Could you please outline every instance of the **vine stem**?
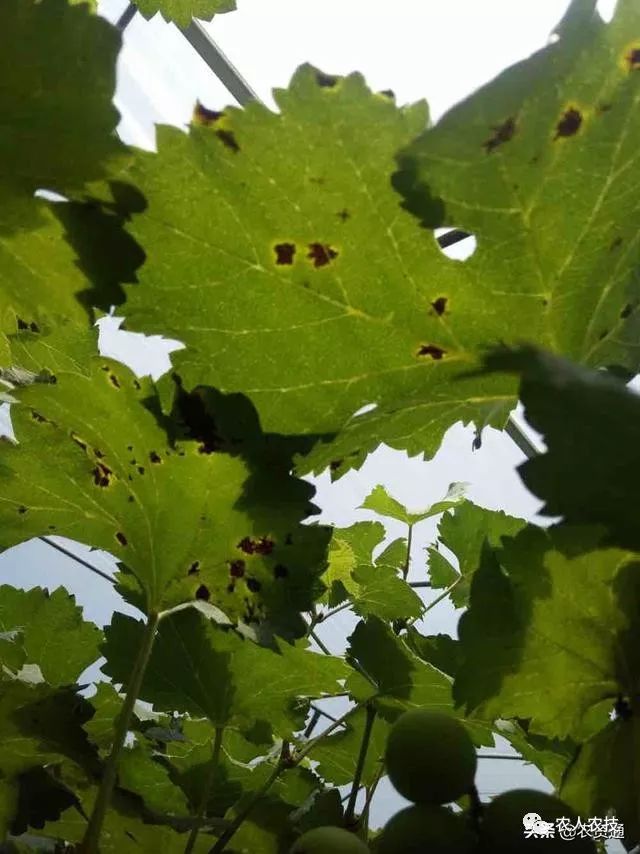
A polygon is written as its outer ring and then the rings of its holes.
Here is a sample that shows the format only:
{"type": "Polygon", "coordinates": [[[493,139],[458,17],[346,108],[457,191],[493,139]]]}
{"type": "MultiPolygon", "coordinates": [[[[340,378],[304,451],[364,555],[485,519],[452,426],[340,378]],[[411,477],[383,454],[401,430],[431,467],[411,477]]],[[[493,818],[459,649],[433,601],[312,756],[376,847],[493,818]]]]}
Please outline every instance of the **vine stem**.
{"type": "Polygon", "coordinates": [[[413,524],[409,523],[408,526],[407,547],[405,563],[402,569],[403,580],[406,581],[409,573],[411,556],[412,541],[413,531],[413,524]]]}
{"type": "Polygon", "coordinates": [[[116,781],[118,760],[122,751],[132,718],[134,706],[138,696],[154,642],[160,615],[156,612],[149,614],[131,674],[122,709],[115,726],[112,748],[106,763],[102,779],[85,834],[79,848],[80,854],[97,854],[100,834],[116,781]]]}
{"type": "Polygon", "coordinates": [[[422,613],[419,617],[415,617],[407,621],[407,627],[409,627],[419,619],[423,619],[425,615],[447,597],[450,593],[460,582],[463,576],[461,574],[453,583],[443,590],[443,592],[427,605],[422,613]]]}
{"type": "Polygon", "coordinates": [[[185,847],[184,854],[191,854],[196,842],[200,827],[200,822],[204,817],[210,792],[218,770],[219,759],[222,745],[224,727],[216,727],[213,744],[211,762],[208,774],[204,785],[200,802],[197,813],[197,817],[200,821],[192,827],[190,834],[185,847]]]}
{"type": "Polygon", "coordinates": [[[355,809],[368,749],[372,730],[376,715],[376,711],[373,703],[368,703],[366,707],[366,718],[364,731],[357,762],[349,800],[345,812],[344,821],[346,827],[354,820],[355,809]]]}
{"type": "Polygon", "coordinates": [[[318,736],[309,741],[291,757],[289,749],[289,742],[285,741],[282,746],[279,759],[272,772],[264,783],[247,802],[209,851],[208,854],[220,854],[258,802],[268,791],[284,770],[295,767],[300,763],[317,744],[343,724],[348,718],[365,704],[359,702],[353,706],[348,711],[338,718],[318,736]]]}

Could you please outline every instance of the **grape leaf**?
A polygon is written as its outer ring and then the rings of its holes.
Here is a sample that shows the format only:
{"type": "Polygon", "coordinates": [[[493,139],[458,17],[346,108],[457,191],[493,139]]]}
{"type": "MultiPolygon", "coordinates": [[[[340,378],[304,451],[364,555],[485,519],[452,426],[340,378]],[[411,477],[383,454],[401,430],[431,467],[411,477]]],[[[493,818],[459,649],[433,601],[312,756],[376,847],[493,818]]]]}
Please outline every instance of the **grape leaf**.
{"type": "MultiPolygon", "coordinates": [[[[345,785],[353,781],[361,743],[363,738],[366,714],[364,710],[360,709],[350,716],[343,727],[322,740],[309,754],[311,759],[318,762],[317,773],[324,779],[338,786],[345,785]]],[[[376,716],[371,732],[369,744],[362,773],[362,785],[369,786],[380,772],[380,766],[383,761],[387,738],[390,726],[382,716],[376,716]]]]}
{"type": "Polygon", "coordinates": [[[424,104],[398,110],[387,96],[370,93],[359,74],[335,81],[307,66],[297,72],[288,90],[275,93],[281,112],[276,116],[257,104],[218,115],[201,110],[189,136],[166,127],[158,129],[158,154],[139,153],[121,176],[140,188],[150,205],[127,226],[149,256],[139,275],[141,285],[127,288],[127,321],[131,328],[173,336],[188,346],[174,357],[186,387],[205,385],[246,393],[259,412],[264,430],[287,434],[327,437],[344,430],[343,438],[320,445],[300,470],[323,468],[330,463],[342,472],[381,441],[416,452],[437,450],[442,430],[460,418],[467,419],[510,405],[514,391],[510,382],[494,379],[448,381],[476,363],[474,352],[445,342],[446,357],[432,344],[443,335],[443,321],[433,304],[462,266],[444,257],[432,235],[425,234],[411,215],[401,210],[390,182],[394,153],[411,140],[427,121],[424,104]],[[359,407],[375,401],[377,409],[352,418],[359,407]]]}
{"type": "Polygon", "coordinates": [[[605,816],[612,808],[617,819],[624,824],[625,840],[636,843],[640,836],[640,824],[638,808],[638,756],[636,747],[639,735],[637,718],[633,717],[627,720],[619,719],[611,722],[582,746],[576,760],[570,767],[563,781],[559,794],[564,801],[583,815],[605,816]]]}
{"type": "Polygon", "coordinates": [[[434,453],[445,429],[457,420],[502,424],[516,397],[510,378],[468,376],[480,353],[495,341],[528,338],[594,365],[621,363],[632,369],[637,362],[636,223],[640,202],[629,191],[640,168],[637,98],[640,79],[633,68],[633,38],[640,38],[638,11],[632,0],[622,0],[610,26],[595,19],[579,30],[564,29],[560,39],[474,95],[408,148],[397,183],[424,197],[424,181],[434,190],[425,203],[432,227],[449,223],[471,229],[480,241],[474,257],[463,263],[442,256],[433,236],[401,209],[389,183],[391,158],[425,126],[424,108],[396,109],[387,97],[370,94],[357,74],[338,81],[303,66],[287,90],[275,93],[281,113],[274,116],[258,105],[219,114],[199,112],[203,124],[186,136],[177,130],[159,129],[159,155],[140,153],[128,173],[149,200],[149,208],[132,222],[132,232],[149,254],[139,287],[129,288],[127,314],[134,327],[175,337],[188,345],[175,359],[187,386],[211,383],[226,391],[243,390],[259,410],[265,430],[291,434],[324,434],[327,440],[298,464],[301,471],[317,471],[332,463],[342,471],[381,442],[414,453],[434,453]],[[376,409],[354,415],[369,403],[376,409]]]}
{"type": "Polygon", "coordinates": [[[522,373],[521,396],[528,422],[543,435],[548,451],[522,464],[518,470],[527,487],[545,502],[541,512],[549,516],[563,516],[568,522],[598,524],[606,529],[608,543],[640,551],[639,520],[635,501],[640,475],[640,449],[637,442],[636,427],[640,419],[640,398],[610,373],[591,371],[532,347],[513,351],[497,351],[486,360],[490,370],[514,370],[522,373]]]}
{"type": "Polygon", "coordinates": [[[569,739],[564,740],[552,739],[533,733],[528,732],[522,725],[514,721],[505,721],[497,720],[494,725],[496,733],[508,741],[524,760],[538,768],[554,787],[559,788],[563,777],[568,767],[575,756],[577,745],[569,739]]]}
{"type": "Polygon", "coordinates": [[[186,27],[190,23],[192,18],[196,18],[209,21],[214,15],[229,12],[236,8],[235,0],[136,0],[136,7],[144,17],[149,18],[160,12],[167,21],[173,21],[177,26],[186,27]]]}
{"type": "Polygon", "coordinates": [[[406,538],[397,538],[386,547],[375,560],[376,566],[391,568],[397,571],[403,571],[407,561],[407,554],[408,542],[406,538]]]}
{"type": "Polygon", "coordinates": [[[94,713],[90,720],[85,723],[84,728],[90,741],[96,746],[103,757],[109,754],[112,744],[115,719],[122,710],[122,699],[110,682],[98,682],[96,693],[89,701],[94,709],[94,713]]]}
{"type": "MultiPolygon", "coordinates": [[[[0,141],[0,233],[19,232],[38,223],[42,210],[32,198],[36,190],[45,189],[64,194],[82,190],[89,182],[103,177],[125,150],[115,135],[118,113],[112,102],[116,79],[116,60],[121,41],[119,32],[94,12],[88,4],[71,4],[63,0],[4,0],[0,8],[0,76],[5,82],[0,93],[0,112],[2,124],[0,141]]],[[[27,257],[37,258],[38,246],[46,246],[51,237],[46,231],[30,247],[27,257]]],[[[3,242],[2,256],[11,258],[11,241],[3,242]]],[[[23,238],[17,234],[18,248],[23,238]]]]}
{"type": "Polygon", "coordinates": [[[638,368],[639,285],[636,273],[640,252],[636,239],[640,200],[626,191],[640,173],[640,154],[634,140],[640,132],[640,77],[636,72],[636,54],[640,39],[640,10],[635,0],[619,0],[611,24],[605,25],[595,10],[595,0],[574,0],[552,43],[508,70],[453,109],[433,128],[426,131],[401,154],[395,184],[403,193],[406,206],[424,219],[437,197],[442,207],[444,222],[473,233],[479,242],[475,254],[441,290],[446,305],[442,334],[430,342],[450,352],[456,334],[466,350],[480,343],[527,340],[593,366],[620,364],[634,371],[638,368]]]}
{"type": "Polygon", "coordinates": [[[333,608],[344,601],[352,594],[357,592],[357,586],[350,575],[356,566],[370,563],[372,552],[384,540],[385,530],[381,522],[356,522],[348,528],[333,530],[328,555],[328,567],[322,578],[327,590],[321,599],[333,608]]]}
{"type": "Polygon", "coordinates": [[[51,593],[38,587],[25,591],[4,584],[0,588],[0,631],[20,630],[26,663],[37,664],[45,680],[53,685],[70,684],[77,680],[84,669],[98,657],[98,645],[102,636],[100,630],[93,624],[82,620],[82,609],[75,604],[75,599],[61,587],[51,593]]]}
{"type": "Polygon", "coordinates": [[[392,721],[403,711],[413,708],[427,708],[452,714],[462,720],[476,744],[493,744],[490,724],[479,716],[464,718],[454,708],[452,693],[452,679],[432,665],[416,656],[403,641],[392,632],[390,628],[377,618],[373,617],[359,623],[350,638],[347,659],[357,664],[362,672],[354,672],[347,682],[347,686],[353,697],[360,702],[376,696],[376,705],[384,719],[392,721]]]}
{"type": "Polygon", "coordinates": [[[17,810],[18,795],[18,791],[13,781],[0,779],[0,838],[5,839],[17,810]]]}
{"type": "Polygon", "coordinates": [[[581,740],[604,726],[616,695],[633,693],[640,662],[630,637],[637,630],[638,616],[635,610],[638,567],[633,554],[614,549],[598,550],[598,531],[559,527],[546,531],[529,526],[512,539],[504,539],[496,557],[488,547],[472,582],[469,610],[460,618],[459,631],[463,660],[456,677],[453,697],[470,712],[479,711],[485,718],[529,718],[531,731],[559,738],[570,736],[581,740]],[[590,541],[591,547],[586,554],[575,554],[590,541]]]}
{"type": "Polygon", "coordinates": [[[478,567],[484,540],[497,547],[502,536],[514,536],[526,523],[522,520],[509,516],[501,511],[490,511],[466,501],[458,506],[453,513],[448,513],[443,516],[438,525],[438,543],[443,545],[454,554],[458,562],[457,570],[451,565],[445,555],[434,546],[428,547],[430,580],[433,588],[446,588],[455,583],[455,587],[449,593],[455,608],[465,607],[468,603],[470,587],[474,572],[478,567]]]}
{"type": "Polygon", "coordinates": [[[122,753],[118,763],[118,780],[121,787],[141,797],[148,808],[154,812],[166,815],[184,815],[189,813],[187,800],[182,790],[171,781],[166,767],[153,759],[148,750],[141,745],[137,745],[132,748],[127,749],[122,753]]]}
{"type": "MultiPolygon", "coordinates": [[[[289,737],[300,726],[300,714],[293,705],[298,698],[327,696],[342,691],[340,683],[348,674],[348,669],[341,659],[315,653],[274,639],[274,649],[259,646],[217,626],[192,607],[173,612],[161,620],[151,656],[139,696],[161,710],[180,710],[196,717],[206,717],[216,726],[249,726],[257,720],[271,724],[274,732],[283,737],[289,737]]],[[[102,669],[115,681],[126,685],[132,664],[130,650],[139,644],[142,623],[120,614],[115,614],[111,624],[106,630],[106,643],[103,651],[107,661],[102,669]]]]}
{"type": "Polygon", "coordinates": [[[6,778],[11,778],[37,766],[54,763],[66,758],[82,764],[92,763],[94,754],[81,727],[89,715],[86,701],[69,689],[55,689],[43,683],[32,685],[18,680],[2,681],[0,693],[0,737],[3,747],[0,757],[0,773],[6,778]]]}
{"type": "Polygon", "coordinates": [[[309,608],[319,584],[328,532],[324,527],[299,524],[315,507],[308,502],[314,488],[290,475],[290,460],[277,443],[258,436],[243,458],[236,443],[229,454],[191,439],[172,441],[167,431],[172,425],[160,418],[153,385],[148,379],[139,380],[121,365],[95,355],[74,360],[65,356],[57,366],[50,339],[32,344],[20,361],[24,362],[40,349],[54,372],[56,385],[26,387],[21,393],[21,405],[14,410],[13,421],[19,445],[0,448],[3,476],[0,545],[7,547],[34,536],[54,532],[112,552],[134,574],[138,584],[136,604],[151,612],[197,597],[218,605],[231,620],[242,616],[252,621],[267,613],[292,633],[303,631],[298,611],[309,608]],[[56,465],[41,465],[44,458],[56,460],[56,465]]]}
{"type": "Polygon", "coordinates": [[[392,497],[382,485],[376,486],[360,505],[361,509],[369,509],[383,516],[387,516],[412,526],[426,519],[455,507],[464,499],[464,484],[455,483],[450,485],[448,493],[442,501],[438,502],[421,512],[411,513],[398,501],[392,497]]]}

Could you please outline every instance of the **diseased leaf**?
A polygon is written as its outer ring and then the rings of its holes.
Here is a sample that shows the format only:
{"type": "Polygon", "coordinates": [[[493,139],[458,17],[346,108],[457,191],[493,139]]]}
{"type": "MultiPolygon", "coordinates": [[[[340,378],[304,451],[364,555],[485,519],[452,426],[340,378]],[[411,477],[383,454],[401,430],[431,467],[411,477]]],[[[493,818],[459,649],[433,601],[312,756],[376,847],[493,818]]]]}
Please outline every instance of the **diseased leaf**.
{"type": "Polygon", "coordinates": [[[640,448],[637,438],[637,425],[640,420],[640,398],[615,376],[601,371],[590,371],[532,347],[513,351],[497,351],[486,360],[488,369],[516,371],[522,375],[521,395],[528,423],[543,435],[547,451],[522,464],[519,471],[528,489],[545,502],[541,512],[552,517],[562,516],[569,522],[601,525],[606,529],[608,543],[640,551],[639,519],[635,497],[640,483],[640,448]]]}
{"type": "MultiPolygon", "coordinates": [[[[181,710],[195,717],[206,717],[216,726],[248,727],[260,720],[271,725],[275,734],[287,738],[300,727],[300,710],[296,710],[294,700],[333,694],[343,691],[339,682],[348,676],[348,669],[341,659],[314,653],[296,645],[274,640],[274,649],[261,647],[217,626],[193,608],[186,608],[169,615],[161,621],[139,697],[161,710],[181,710]]],[[[103,669],[115,681],[127,684],[132,663],[130,651],[139,644],[142,623],[120,614],[115,614],[111,625],[106,631],[105,655],[108,661],[103,669]]]]}
{"type": "Polygon", "coordinates": [[[638,626],[637,601],[638,568],[634,555],[616,549],[598,550],[598,535],[586,529],[557,528],[546,531],[529,526],[512,539],[505,539],[496,556],[487,548],[472,584],[469,610],[460,618],[459,631],[463,660],[458,670],[453,692],[458,703],[489,718],[530,718],[532,732],[560,738],[571,736],[581,741],[605,725],[617,694],[633,694],[640,665],[632,637],[638,626]],[[575,554],[590,541],[592,545],[586,554],[575,554]]]}
{"type": "Polygon", "coordinates": [[[498,546],[502,536],[513,536],[526,524],[523,520],[509,516],[501,511],[491,511],[465,501],[452,512],[444,515],[438,524],[438,543],[443,545],[457,557],[458,566],[456,570],[435,546],[428,547],[429,571],[432,587],[437,589],[446,588],[455,582],[456,586],[449,594],[456,609],[464,607],[468,604],[469,591],[474,572],[479,566],[483,544],[486,540],[491,546],[498,546]]]}
{"type": "Polygon", "coordinates": [[[51,593],[38,587],[25,591],[3,584],[0,588],[0,632],[19,630],[25,655],[25,663],[38,665],[45,680],[54,686],[74,683],[86,667],[99,657],[98,648],[102,635],[97,626],[82,620],[82,609],[75,604],[75,597],[70,596],[62,586],[51,593]]]}
{"type": "Polygon", "coordinates": [[[395,184],[404,195],[405,205],[423,219],[430,217],[435,199],[441,208],[443,225],[451,225],[475,234],[478,249],[441,291],[448,299],[441,334],[433,343],[448,350],[455,334],[467,350],[483,340],[486,346],[526,340],[592,366],[618,364],[637,371],[640,285],[637,274],[640,249],[635,239],[640,200],[627,189],[639,179],[640,155],[634,139],[640,132],[640,80],[632,53],[640,42],[640,10],[635,0],[619,0],[611,24],[605,25],[590,2],[574,0],[569,14],[556,32],[557,40],[511,68],[457,106],[403,151],[395,184]]]}
{"type": "Polygon", "coordinates": [[[136,578],[122,579],[129,598],[146,611],[160,610],[196,598],[217,605],[232,620],[243,618],[251,622],[268,615],[287,632],[300,634],[304,627],[297,611],[309,608],[319,587],[328,529],[299,523],[316,508],[309,502],[314,487],[291,476],[286,447],[259,434],[251,437],[242,448],[220,439],[217,446],[189,438],[173,440],[178,424],[160,418],[153,385],[148,379],[138,380],[126,367],[95,355],[61,359],[58,366],[49,340],[24,347],[22,361],[44,359],[54,372],[56,385],[33,385],[21,390],[21,405],[15,408],[12,419],[19,444],[0,448],[3,471],[3,496],[0,505],[0,545],[6,547],[45,533],[63,535],[111,552],[136,578]],[[56,465],[42,465],[43,458],[56,461],[56,465]]]}
{"type": "Polygon", "coordinates": [[[137,8],[147,19],[160,12],[167,21],[172,21],[179,26],[185,27],[190,23],[192,18],[196,18],[210,21],[214,15],[229,12],[236,8],[235,0],[137,0],[136,4],[137,8]]]}
{"type": "Polygon", "coordinates": [[[336,80],[303,66],[287,90],[275,93],[281,113],[274,116],[258,104],[221,114],[200,110],[190,136],[166,128],[159,131],[159,154],[138,154],[127,175],[149,199],[148,209],[130,227],[149,255],[138,286],[128,289],[127,315],[133,328],[170,335],[187,344],[175,361],[187,387],[208,384],[249,395],[267,431],[327,438],[299,463],[299,471],[348,470],[381,442],[414,453],[434,453],[445,429],[458,420],[502,425],[517,396],[508,377],[471,375],[486,347],[526,339],[595,366],[619,363],[634,371],[638,366],[638,284],[635,270],[640,256],[634,240],[640,203],[631,191],[640,174],[638,88],[633,46],[640,37],[640,15],[634,0],[621,0],[609,26],[596,17],[582,28],[564,28],[558,40],[479,91],[409,145],[427,122],[423,106],[397,110],[389,97],[371,94],[358,75],[336,80]],[[431,228],[448,224],[468,229],[479,239],[476,253],[464,263],[443,256],[431,232],[402,209],[390,184],[393,157],[404,148],[396,183],[409,207],[431,228]]]}

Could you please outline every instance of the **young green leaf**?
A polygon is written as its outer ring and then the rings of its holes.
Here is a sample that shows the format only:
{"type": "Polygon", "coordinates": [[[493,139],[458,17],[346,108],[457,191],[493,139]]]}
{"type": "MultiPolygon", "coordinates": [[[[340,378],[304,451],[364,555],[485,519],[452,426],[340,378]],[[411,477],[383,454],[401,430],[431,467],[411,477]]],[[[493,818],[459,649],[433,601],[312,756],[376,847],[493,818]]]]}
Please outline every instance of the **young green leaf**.
{"type": "Polygon", "coordinates": [[[196,18],[208,21],[212,19],[214,15],[229,12],[236,8],[235,0],[137,0],[136,7],[145,17],[149,18],[160,12],[165,20],[174,22],[177,26],[186,27],[191,22],[192,18],[196,18]]]}

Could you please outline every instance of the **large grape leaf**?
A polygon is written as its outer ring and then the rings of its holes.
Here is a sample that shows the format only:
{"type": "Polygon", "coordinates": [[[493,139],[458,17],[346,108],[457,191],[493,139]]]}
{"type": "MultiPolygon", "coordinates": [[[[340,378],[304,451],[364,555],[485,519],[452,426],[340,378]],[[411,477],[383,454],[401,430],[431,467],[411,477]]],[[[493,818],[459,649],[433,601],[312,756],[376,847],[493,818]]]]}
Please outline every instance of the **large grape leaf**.
{"type": "MultiPolygon", "coordinates": [[[[139,696],[161,710],[180,710],[194,717],[205,717],[216,726],[247,727],[261,721],[270,724],[276,734],[286,737],[301,727],[301,709],[296,709],[296,700],[334,694],[343,691],[340,682],[348,676],[348,669],[341,659],[323,655],[280,641],[274,641],[274,648],[263,647],[219,627],[194,608],[186,608],[166,616],[161,621],[139,696]]],[[[115,681],[127,684],[132,664],[130,650],[139,646],[143,624],[117,613],[106,633],[104,652],[107,661],[103,669],[115,681]]]]}
{"type": "Polygon", "coordinates": [[[433,588],[438,589],[455,585],[450,592],[451,600],[456,608],[466,607],[468,600],[470,587],[474,572],[479,566],[481,553],[485,540],[495,546],[499,545],[502,536],[514,536],[526,523],[522,520],[509,516],[501,511],[492,511],[482,508],[467,501],[456,508],[453,513],[446,513],[439,522],[438,531],[438,546],[429,546],[428,551],[429,574],[433,588]],[[452,566],[445,554],[438,548],[442,545],[455,554],[458,564],[457,569],[452,566]]]}
{"type": "MultiPolygon", "coordinates": [[[[82,190],[88,182],[107,175],[107,165],[121,156],[124,149],[114,134],[119,117],[112,102],[116,78],[116,61],[121,39],[117,30],[96,14],[89,4],[70,3],[65,0],[3,0],[0,10],[0,77],[3,81],[0,98],[0,235],[35,225],[41,216],[32,196],[36,190],[45,189],[64,194],[82,190]]],[[[10,255],[11,241],[2,239],[3,254],[10,255]]],[[[30,252],[36,257],[36,243],[30,252]]]]}
{"type": "MultiPolygon", "coordinates": [[[[297,611],[309,609],[319,586],[328,531],[320,526],[299,524],[314,508],[309,501],[314,488],[290,475],[290,459],[280,443],[255,435],[247,439],[244,456],[229,439],[225,453],[222,436],[201,441],[186,439],[173,441],[167,432],[177,426],[162,419],[151,381],[138,380],[127,368],[96,355],[86,356],[95,345],[94,334],[81,339],[82,351],[76,361],[63,349],[53,350],[50,338],[24,348],[21,360],[46,358],[56,381],[53,385],[25,387],[12,419],[19,444],[0,448],[4,484],[0,501],[0,545],[7,547],[34,536],[54,532],[114,553],[137,579],[137,596],[129,589],[129,597],[149,612],[195,598],[211,600],[231,618],[253,622],[268,614],[295,633],[303,625],[297,611]]],[[[243,425],[235,422],[235,410],[219,402],[219,412],[242,437],[243,425]]]]}
{"type": "MultiPolygon", "coordinates": [[[[366,715],[365,710],[357,710],[345,723],[344,727],[320,741],[310,753],[310,758],[318,763],[316,770],[322,778],[339,786],[345,785],[353,781],[364,732],[366,715]]],[[[387,721],[381,716],[376,716],[371,730],[369,744],[362,773],[361,783],[365,786],[370,785],[379,773],[383,761],[387,738],[390,727],[387,721]]]]}
{"type": "Polygon", "coordinates": [[[82,610],[75,603],[75,599],[62,586],[51,593],[39,587],[26,591],[3,584],[0,588],[0,632],[19,630],[26,664],[37,664],[45,680],[52,685],[70,684],[77,680],[84,669],[98,657],[98,645],[102,636],[100,630],[93,624],[82,620],[82,610]]]}
{"type": "Polygon", "coordinates": [[[487,547],[472,583],[469,609],[460,619],[459,634],[463,658],[455,680],[454,697],[470,711],[492,718],[522,718],[531,720],[531,731],[554,737],[583,739],[604,726],[617,695],[635,695],[640,663],[633,638],[638,626],[637,590],[640,577],[635,555],[616,549],[598,549],[598,533],[590,529],[558,527],[547,531],[529,526],[513,539],[504,538],[497,556],[487,547]],[[584,553],[588,541],[592,547],[584,553]]]}
{"type": "Polygon", "coordinates": [[[640,399],[637,394],[627,389],[621,379],[609,373],[589,370],[534,348],[524,348],[514,351],[497,351],[486,360],[490,370],[510,370],[522,373],[521,394],[528,422],[543,435],[547,451],[522,464],[519,471],[527,487],[545,502],[541,512],[550,516],[562,516],[569,522],[598,524],[606,529],[608,542],[623,547],[640,551],[639,517],[636,498],[640,481],[640,449],[637,439],[637,426],[640,421],[640,399]]]}
{"type": "Polygon", "coordinates": [[[274,116],[257,104],[221,115],[198,111],[206,127],[194,127],[188,137],[171,129],[159,129],[159,155],[139,154],[127,175],[147,196],[150,206],[131,226],[149,256],[138,287],[130,288],[127,313],[135,327],[171,335],[188,345],[175,359],[187,385],[210,383],[224,390],[244,390],[255,404],[268,431],[341,435],[317,447],[301,466],[312,470],[355,463],[380,442],[412,452],[434,452],[446,427],[459,420],[501,424],[516,395],[509,378],[466,376],[487,344],[528,338],[594,364],[636,363],[635,250],[639,202],[632,191],[640,168],[635,139],[640,129],[634,37],[640,38],[639,14],[635,3],[624,0],[609,27],[596,20],[564,31],[558,41],[480,91],[426,134],[405,159],[412,171],[395,182],[416,194],[410,179],[429,182],[442,200],[428,198],[429,226],[451,223],[474,230],[480,243],[474,257],[463,263],[444,257],[432,234],[402,209],[390,185],[393,155],[424,127],[426,116],[422,106],[398,110],[387,97],[370,93],[357,74],[339,81],[303,66],[287,90],[275,93],[281,112],[274,116]],[[367,403],[376,407],[355,415],[367,403]]]}
{"type": "Polygon", "coordinates": [[[209,21],[216,14],[226,13],[236,8],[235,0],[136,0],[136,7],[147,19],[160,12],[165,19],[185,28],[193,17],[209,21]]]}
{"type": "Polygon", "coordinates": [[[640,247],[637,241],[640,201],[631,190],[640,177],[640,155],[635,141],[640,132],[640,74],[640,8],[635,0],[619,0],[611,24],[605,25],[595,10],[596,0],[573,0],[553,43],[507,71],[451,111],[403,152],[395,183],[405,194],[405,204],[419,215],[434,196],[441,200],[445,222],[474,233],[478,241],[477,252],[440,291],[447,302],[441,334],[432,342],[454,353],[485,343],[523,339],[595,366],[620,364],[637,369],[638,351],[640,281],[637,276],[640,247]]]}

